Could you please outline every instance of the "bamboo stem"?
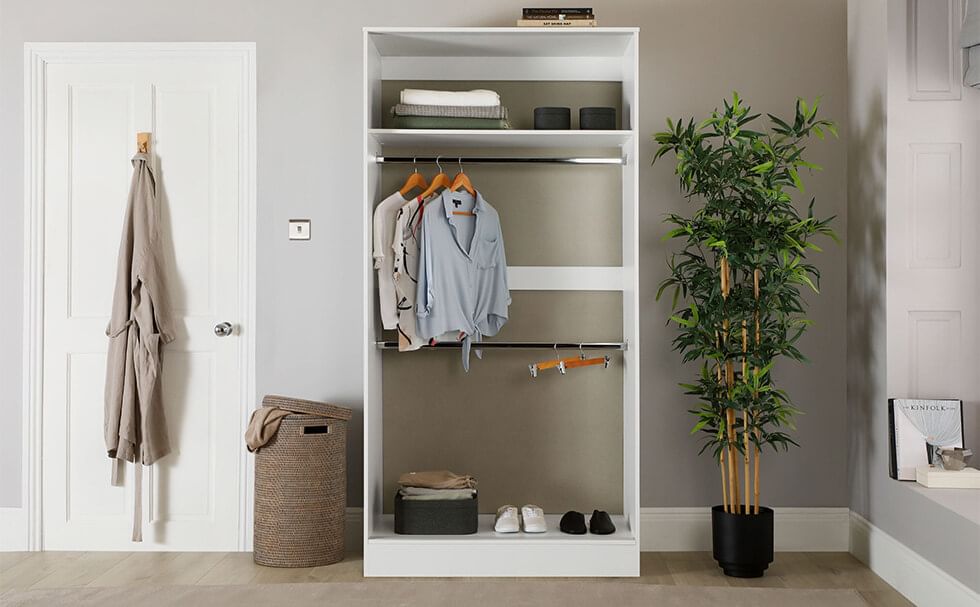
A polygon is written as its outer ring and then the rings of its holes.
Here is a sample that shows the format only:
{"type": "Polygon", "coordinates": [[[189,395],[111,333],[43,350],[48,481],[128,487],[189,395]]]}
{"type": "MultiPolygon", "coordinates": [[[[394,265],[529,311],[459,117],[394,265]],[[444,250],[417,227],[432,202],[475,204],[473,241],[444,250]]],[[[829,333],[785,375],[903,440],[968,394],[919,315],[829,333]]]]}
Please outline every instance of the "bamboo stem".
{"type": "Polygon", "coordinates": [[[721,279],[721,289],[723,298],[727,299],[730,291],[730,286],[729,263],[727,257],[722,257],[720,261],[721,279]]]}
{"type": "MultiPolygon", "coordinates": [[[[755,449],[754,470],[754,514],[759,514],[759,483],[760,475],[759,470],[760,460],[760,450],[757,444],[755,449]]],[[[758,428],[755,429],[756,441],[757,443],[759,442],[760,432],[758,428]]]]}
{"type": "Polygon", "coordinates": [[[723,506],[726,513],[730,512],[729,500],[726,483],[725,464],[725,451],[723,448],[720,452],[720,458],[719,462],[720,466],[721,480],[723,496],[723,506]]]}
{"type": "Polygon", "coordinates": [[[741,501],[739,482],[739,473],[736,461],[737,455],[737,439],[735,430],[736,418],[734,409],[728,408],[726,412],[728,425],[729,449],[730,479],[732,495],[733,509],[734,513],[738,514],[740,509],[741,501]]]}
{"type": "Polygon", "coordinates": [[[751,504],[750,483],[750,458],[749,423],[749,418],[750,412],[747,410],[743,412],[743,433],[744,455],[744,473],[745,505],[745,514],[749,513],[751,504]]]}
{"type": "MultiPolygon", "coordinates": [[[[753,514],[759,514],[760,476],[760,458],[761,452],[759,446],[761,442],[761,433],[760,428],[756,425],[754,432],[756,440],[756,444],[754,450],[754,505],[753,514]]],[[[761,270],[757,268],[753,270],[753,293],[755,301],[755,310],[754,314],[755,326],[755,344],[757,350],[760,345],[761,341],[760,309],[759,311],[760,292],[761,270]]],[[[757,376],[759,370],[757,366],[753,369],[757,376]]],[[[758,392],[755,390],[754,398],[758,400],[758,392]]],[[[748,449],[748,442],[746,442],[746,449],[748,449]]]]}
{"type": "Polygon", "coordinates": [[[734,412],[730,407],[726,411],[726,421],[729,453],[728,462],[729,486],[730,498],[733,512],[737,512],[737,499],[738,501],[737,490],[738,485],[736,476],[737,470],[735,464],[734,441],[734,412]]]}
{"type": "Polygon", "coordinates": [[[742,372],[743,382],[747,383],[748,381],[747,371],[748,361],[748,338],[747,323],[744,319],[742,322],[742,349],[743,353],[742,362],[742,372]]]}

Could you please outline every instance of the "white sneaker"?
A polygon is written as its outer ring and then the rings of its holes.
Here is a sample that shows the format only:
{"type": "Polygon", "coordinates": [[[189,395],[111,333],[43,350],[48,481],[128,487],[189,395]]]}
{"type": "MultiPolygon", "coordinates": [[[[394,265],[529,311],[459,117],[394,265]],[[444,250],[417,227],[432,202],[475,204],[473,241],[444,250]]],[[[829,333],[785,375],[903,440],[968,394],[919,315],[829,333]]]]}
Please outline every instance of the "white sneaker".
{"type": "Polygon", "coordinates": [[[516,533],[520,531],[520,522],[517,508],[510,504],[499,507],[496,514],[494,528],[495,532],[502,533],[516,533]]]}
{"type": "Polygon", "coordinates": [[[521,511],[523,522],[524,532],[529,533],[544,533],[548,530],[544,514],[543,509],[535,505],[529,505],[522,506],[521,511]]]}

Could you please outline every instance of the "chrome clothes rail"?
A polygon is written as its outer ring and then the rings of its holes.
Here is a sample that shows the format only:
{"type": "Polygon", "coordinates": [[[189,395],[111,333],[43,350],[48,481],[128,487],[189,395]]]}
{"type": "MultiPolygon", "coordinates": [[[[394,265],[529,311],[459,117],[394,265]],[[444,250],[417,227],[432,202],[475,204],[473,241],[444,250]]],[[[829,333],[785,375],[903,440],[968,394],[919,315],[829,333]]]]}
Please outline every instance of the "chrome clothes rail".
{"type": "MultiPolygon", "coordinates": [[[[470,346],[474,349],[544,349],[551,350],[555,349],[566,350],[618,350],[625,351],[628,347],[628,342],[515,342],[491,341],[489,342],[473,342],[470,346]]],[[[462,347],[462,342],[440,342],[434,345],[424,346],[424,349],[450,349],[462,347]]],[[[398,349],[398,341],[376,341],[375,346],[379,349],[398,349]]]]}
{"type": "Polygon", "coordinates": [[[437,156],[374,156],[374,162],[380,164],[403,163],[425,163],[430,164],[439,161],[447,163],[460,162],[464,164],[520,164],[524,163],[541,164],[567,164],[590,165],[627,165],[627,156],[602,157],[472,157],[466,156],[462,157],[449,155],[441,155],[437,156]]]}

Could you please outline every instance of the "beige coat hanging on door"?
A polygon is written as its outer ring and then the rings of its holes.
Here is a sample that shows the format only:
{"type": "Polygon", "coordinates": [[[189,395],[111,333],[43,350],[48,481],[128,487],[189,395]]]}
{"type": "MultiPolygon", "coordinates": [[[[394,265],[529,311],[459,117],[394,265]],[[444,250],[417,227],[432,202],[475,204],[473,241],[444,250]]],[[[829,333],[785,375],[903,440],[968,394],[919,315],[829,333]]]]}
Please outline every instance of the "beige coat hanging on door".
{"type": "MultiPolygon", "coordinates": [[[[141,465],[150,465],[171,451],[161,393],[161,346],[172,341],[174,337],[160,263],[162,258],[158,237],[159,212],[156,200],[156,186],[147,149],[142,145],[132,160],[134,169],[119,251],[111,318],[106,332],[109,339],[105,393],[105,438],[108,457],[136,463],[136,506],[134,516],[133,541],[141,541],[141,465]]],[[[113,467],[113,483],[117,481],[118,466],[113,467]]]]}

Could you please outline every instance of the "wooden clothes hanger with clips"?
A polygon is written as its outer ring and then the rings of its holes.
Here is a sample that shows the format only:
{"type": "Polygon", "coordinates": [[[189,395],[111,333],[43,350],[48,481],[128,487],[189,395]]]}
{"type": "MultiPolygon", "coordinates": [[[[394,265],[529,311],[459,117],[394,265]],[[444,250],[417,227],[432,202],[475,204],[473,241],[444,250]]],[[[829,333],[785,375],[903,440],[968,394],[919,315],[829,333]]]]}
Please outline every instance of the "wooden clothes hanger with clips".
{"type": "Polygon", "coordinates": [[[532,378],[536,378],[539,372],[548,369],[557,368],[562,375],[566,374],[566,370],[572,368],[591,366],[603,365],[603,368],[608,368],[610,361],[610,357],[606,356],[587,358],[580,344],[580,353],[578,357],[560,358],[558,355],[557,344],[555,347],[555,359],[529,365],[529,370],[532,378]]]}
{"type": "MultiPolygon", "coordinates": [[[[467,175],[463,171],[461,157],[458,159],[459,167],[459,171],[455,177],[450,187],[450,191],[454,192],[460,190],[461,188],[466,190],[471,195],[475,197],[476,195],[476,191],[467,175]]],[[[453,211],[453,215],[474,216],[474,211],[453,211]]]]}
{"type": "Polygon", "coordinates": [[[399,192],[400,195],[404,198],[408,198],[409,193],[416,189],[423,191],[427,190],[429,186],[423,175],[419,173],[416,164],[415,158],[413,158],[413,171],[406,180],[399,192]]]}

